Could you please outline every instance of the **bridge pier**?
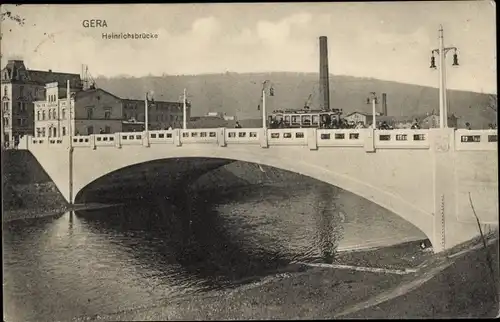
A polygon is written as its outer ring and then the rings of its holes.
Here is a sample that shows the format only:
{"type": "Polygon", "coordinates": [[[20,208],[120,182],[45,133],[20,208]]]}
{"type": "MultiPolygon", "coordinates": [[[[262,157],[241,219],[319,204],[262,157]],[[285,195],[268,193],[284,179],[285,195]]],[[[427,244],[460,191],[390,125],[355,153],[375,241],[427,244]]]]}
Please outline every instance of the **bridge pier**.
{"type": "Polygon", "coordinates": [[[434,230],[433,237],[431,241],[435,252],[441,252],[465,241],[474,238],[480,234],[478,225],[473,221],[460,221],[458,213],[466,210],[458,208],[458,187],[456,163],[457,153],[455,150],[455,140],[454,129],[450,128],[444,129],[431,129],[430,132],[432,141],[431,148],[433,161],[434,209],[434,230]]]}

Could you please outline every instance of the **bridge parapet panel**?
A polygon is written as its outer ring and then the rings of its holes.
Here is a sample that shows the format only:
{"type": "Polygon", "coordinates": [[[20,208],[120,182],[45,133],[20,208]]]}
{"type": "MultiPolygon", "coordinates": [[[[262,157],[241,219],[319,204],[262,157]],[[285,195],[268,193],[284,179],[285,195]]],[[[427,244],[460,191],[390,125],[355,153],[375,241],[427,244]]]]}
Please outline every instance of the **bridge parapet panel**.
{"type": "Polygon", "coordinates": [[[479,150],[492,151],[497,150],[497,130],[469,130],[461,129],[455,131],[455,149],[458,151],[475,151],[479,150]]]}
{"type": "Polygon", "coordinates": [[[363,147],[365,138],[367,134],[365,129],[317,129],[317,143],[319,147],[329,147],[333,146],[346,147],[351,146],[356,147],[363,147]]]}
{"type": "Polygon", "coordinates": [[[142,145],[143,143],[143,133],[141,132],[121,132],[120,135],[121,146],[132,145],[142,145]]]}
{"type": "Polygon", "coordinates": [[[430,147],[429,131],[424,129],[395,129],[393,130],[375,130],[375,141],[374,139],[375,148],[380,149],[386,149],[395,148],[399,149],[403,148],[408,149],[429,149],[430,147]]]}
{"type": "Polygon", "coordinates": [[[268,130],[268,141],[270,146],[275,145],[287,145],[304,146],[308,146],[308,129],[304,128],[300,128],[298,129],[274,129],[268,130]]]}
{"type": "Polygon", "coordinates": [[[216,144],[218,140],[217,139],[217,129],[191,129],[187,130],[182,130],[181,133],[182,136],[181,139],[182,144],[189,143],[211,143],[216,144]]]}
{"type": "Polygon", "coordinates": [[[90,147],[90,136],[74,136],[72,139],[72,146],[75,147],[90,147]]]}
{"type": "Polygon", "coordinates": [[[260,129],[244,128],[236,128],[234,129],[227,129],[225,132],[225,139],[228,144],[259,144],[260,140],[260,129]]]}
{"type": "Polygon", "coordinates": [[[150,131],[149,134],[149,140],[151,144],[170,144],[174,143],[174,138],[175,132],[172,130],[159,130],[155,131],[150,131]]]}
{"type": "Polygon", "coordinates": [[[115,146],[115,134],[97,134],[99,135],[95,135],[95,146],[101,147],[104,146],[115,146]]]}

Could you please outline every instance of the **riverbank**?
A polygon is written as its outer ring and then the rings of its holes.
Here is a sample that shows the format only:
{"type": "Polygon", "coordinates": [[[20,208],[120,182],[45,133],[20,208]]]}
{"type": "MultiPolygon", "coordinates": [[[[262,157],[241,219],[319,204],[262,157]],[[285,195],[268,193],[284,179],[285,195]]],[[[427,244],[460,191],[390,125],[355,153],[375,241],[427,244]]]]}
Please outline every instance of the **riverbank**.
{"type": "MultiPolygon", "coordinates": [[[[498,235],[489,237],[490,243],[487,250],[483,248],[480,240],[476,239],[443,253],[428,255],[426,259],[419,260],[414,273],[396,274],[389,272],[374,272],[326,267],[311,267],[295,264],[285,273],[281,272],[235,289],[221,292],[214,292],[200,296],[187,296],[166,300],[148,307],[134,308],[111,314],[89,317],[81,317],[76,320],[222,320],[245,319],[321,319],[344,318],[374,318],[469,317],[495,317],[498,313],[498,302],[495,298],[495,293],[498,289],[493,288],[492,276],[486,264],[486,255],[488,250],[492,254],[495,270],[494,274],[498,274],[498,235]]],[[[380,254],[401,251],[402,247],[392,247],[393,249],[382,249],[375,251],[380,254]]],[[[358,258],[374,257],[374,251],[357,253],[358,258]]]]}
{"type": "Polygon", "coordinates": [[[2,213],[2,221],[6,223],[19,220],[28,220],[30,219],[48,217],[58,215],[71,211],[87,210],[98,209],[102,209],[112,207],[120,206],[120,204],[101,204],[94,203],[90,204],[70,205],[50,206],[34,208],[29,208],[9,210],[4,210],[2,213]]]}

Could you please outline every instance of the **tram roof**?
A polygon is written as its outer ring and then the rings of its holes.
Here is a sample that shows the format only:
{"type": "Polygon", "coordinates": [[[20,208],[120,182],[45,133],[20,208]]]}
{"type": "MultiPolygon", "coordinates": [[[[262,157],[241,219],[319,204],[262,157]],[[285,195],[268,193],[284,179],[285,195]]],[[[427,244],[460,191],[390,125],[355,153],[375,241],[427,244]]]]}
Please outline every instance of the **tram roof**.
{"type": "Polygon", "coordinates": [[[321,113],[330,114],[334,113],[335,114],[342,113],[342,109],[323,110],[319,109],[315,110],[300,110],[288,109],[286,110],[274,110],[273,113],[278,114],[278,113],[289,114],[316,114],[321,113]]]}

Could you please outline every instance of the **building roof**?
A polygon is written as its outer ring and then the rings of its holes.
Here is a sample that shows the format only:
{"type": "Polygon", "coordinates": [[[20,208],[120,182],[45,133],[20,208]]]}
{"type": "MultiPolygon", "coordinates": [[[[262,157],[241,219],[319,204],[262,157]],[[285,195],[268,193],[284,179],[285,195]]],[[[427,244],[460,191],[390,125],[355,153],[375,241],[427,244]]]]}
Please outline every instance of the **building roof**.
{"type": "Polygon", "coordinates": [[[353,112],[352,112],[346,115],[346,117],[350,116],[354,114],[359,114],[367,117],[371,117],[372,115],[370,114],[357,111],[353,112]]]}
{"type": "Polygon", "coordinates": [[[25,66],[23,60],[9,60],[6,66],[2,71],[2,81],[20,81],[28,83],[33,83],[44,86],[48,83],[58,82],[60,86],[66,86],[66,83],[69,79],[71,88],[82,88],[82,83],[79,74],[65,73],[48,71],[28,70],[25,66]],[[4,77],[7,70],[7,77],[4,77]]]}
{"type": "MultiPolygon", "coordinates": [[[[76,92],[75,95],[75,99],[77,99],[85,96],[98,94],[99,93],[104,93],[109,95],[119,100],[123,100],[121,98],[103,89],[99,88],[93,88],[89,89],[76,92]]],[[[61,94],[64,95],[65,97],[65,94],[61,94]]]]}
{"type": "Polygon", "coordinates": [[[79,74],[66,73],[58,72],[46,71],[28,70],[29,77],[32,82],[42,85],[44,85],[48,83],[57,82],[59,87],[65,87],[68,80],[70,81],[70,88],[82,88],[82,82],[79,74]]]}
{"type": "MultiPolygon", "coordinates": [[[[182,105],[182,102],[164,101],[154,100],[154,103],[157,104],[161,104],[178,105],[182,105]]],[[[124,102],[139,103],[143,103],[144,101],[144,99],[134,99],[126,98],[122,98],[120,99],[124,102]]],[[[190,108],[190,104],[189,102],[186,104],[188,108],[189,106],[190,108]]]]}
{"type": "Polygon", "coordinates": [[[6,66],[2,71],[2,80],[10,80],[8,81],[17,80],[21,80],[17,78],[21,75],[20,74],[19,72],[26,71],[26,69],[22,60],[9,60],[6,66]],[[6,76],[8,77],[4,77],[5,71],[7,71],[6,76]]]}

